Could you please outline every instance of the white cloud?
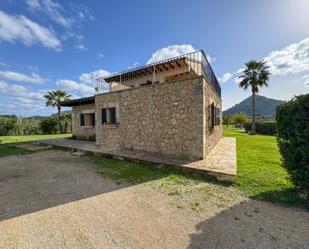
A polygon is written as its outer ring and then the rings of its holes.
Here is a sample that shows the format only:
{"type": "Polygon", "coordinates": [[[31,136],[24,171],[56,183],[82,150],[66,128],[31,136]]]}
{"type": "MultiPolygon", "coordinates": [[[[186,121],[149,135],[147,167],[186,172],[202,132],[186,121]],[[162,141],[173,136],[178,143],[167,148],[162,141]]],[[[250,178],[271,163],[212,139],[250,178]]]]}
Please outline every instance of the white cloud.
{"type": "Polygon", "coordinates": [[[68,16],[61,5],[58,2],[50,0],[27,0],[26,2],[28,6],[31,10],[38,11],[42,12],[49,16],[53,21],[62,26],[66,28],[70,28],[75,21],[72,17],[68,16]]]}
{"type": "Polygon", "coordinates": [[[80,82],[93,86],[95,84],[95,80],[101,77],[104,77],[110,74],[111,73],[105,70],[101,69],[92,72],[86,73],[82,73],[79,77],[80,82]]]}
{"type": "MultiPolygon", "coordinates": [[[[309,72],[309,37],[297,43],[291,44],[287,46],[282,49],[273,51],[268,55],[261,59],[265,60],[270,68],[270,71],[273,76],[281,76],[291,74],[297,74],[307,72],[309,72]]],[[[244,70],[241,68],[232,74],[237,77],[235,77],[235,83],[239,83],[238,75],[244,70]]]]}
{"type": "Polygon", "coordinates": [[[24,86],[20,85],[13,84],[9,84],[4,81],[0,81],[0,93],[4,93],[19,94],[25,92],[27,90],[24,86]]]}
{"type": "Polygon", "coordinates": [[[303,77],[304,81],[304,86],[309,88],[309,75],[306,75],[303,77]]]}
{"type": "Polygon", "coordinates": [[[82,44],[77,44],[75,47],[80,50],[83,51],[85,51],[89,49],[82,44]]]}
{"type": "Polygon", "coordinates": [[[85,96],[94,95],[95,93],[95,89],[96,81],[94,81],[98,78],[106,76],[110,74],[108,71],[102,69],[87,73],[83,73],[77,78],[79,78],[79,82],[72,80],[65,79],[61,79],[57,80],[56,85],[65,90],[71,91],[74,95],[78,95],[85,96]]]}
{"type": "Polygon", "coordinates": [[[3,40],[3,41],[12,42],[16,40],[21,40],[25,45],[29,46],[34,44],[39,43],[48,48],[51,48],[57,51],[61,51],[61,42],[56,36],[53,31],[34,22],[24,16],[15,16],[9,15],[0,10],[0,41],[3,40]]]}
{"type": "MultiPolygon", "coordinates": [[[[149,64],[163,60],[175,57],[197,51],[191,44],[184,44],[182,45],[171,45],[167,47],[163,48],[160,49],[153,53],[151,58],[149,59],[148,60],[146,64],[149,64]]],[[[206,53],[206,57],[207,59],[210,64],[213,63],[216,59],[207,54],[206,53]]]]}
{"type": "Polygon", "coordinates": [[[9,95],[10,96],[22,98],[27,99],[29,99],[41,101],[44,99],[43,95],[44,95],[42,91],[35,92],[31,91],[23,86],[22,85],[14,84],[10,84],[4,81],[0,81],[0,93],[9,95]]]}
{"type": "Polygon", "coordinates": [[[0,78],[6,79],[9,80],[26,82],[30,83],[41,84],[47,81],[49,80],[47,79],[42,78],[39,74],[33,73],[29,76],[21,73],[10,71],[0,71],[0,78]]]}
{"type": "Polygon", "coordinates": [[[76,92],[84,96],[94,95],[95,93],[95,88],[83,83],[79,83],[75,81],[71,80],[62,79],[58,80],[57,79],[56,85],[65,90],[76,92]]]}
{"type": "Polygon", "coordinates": [[[30,10],[43,13],[49,17],[52,20],[59,25],[63,26],[64,28],[69,29],[75,24],[77,24],[86,20],[93,20],[93,18],[89,12],[89,10],[84,6],[78,6],[76,5],[68,9],[68,5],[66,8],[58,2],[54,0],[26,0],[26,4],[27,4],[30,10]]]}
{"type": "Polygon", "coordinates": [[[218,81],[221,83],[223,83],[229,80],[229,79],[234,75],[230,73],[226,73],[221,76],[223,77],[218,78],[218,81]]]}
{"type": "Polygon", "coordinates": [[[173,45],[163,48],[160,49],[153,53],[151,58],[147,61],[147,64],[153,63],[159,61],[174,57],[189,53],[196,51],[192,45],[188,44],[183,44],[185,45],[173,45]]]}
{"type": "Polygon", "coordinates": [[[306,71],[309,71],[309,37],[299,42],[292,44],[282,49],[271,52],[268,56],[264,58],[268,63],[270,67],[271,73],[274,75],[284,75],[290,73],[294,74],[306,71]]]}
{"type": "Polygon", "coordinates": [[[98,55],[99,58],[103,58],[104,56],[104,54],[100,53],[98,55]]]}
{"type": "MultiPolygon", "coordinates": [[[[292,98],[296,95],[305,94],[309,92],[309,38],[306,38],[298,42],[291,44],[281,49],[273,51],[261,59],[266,60],[270,68],[272,75],[270,79],[269,86],[266,88],[261,88],[260,94],[268,97],[277,99],[288,100],[292,98]]],[[[239,102],[240,96],[244,97],[246,93],[236,88],[230,88],[226,92],[224,88],[229,86],[225,84],[223,86],[223,98],[225,109],[239,102]],[[235,98],[236,95],[239,98],[235,98]]],[[[231,74],[233,79],[238,85],[240,81],[238,77],[243,69],[243,67],[231,74]]]]}

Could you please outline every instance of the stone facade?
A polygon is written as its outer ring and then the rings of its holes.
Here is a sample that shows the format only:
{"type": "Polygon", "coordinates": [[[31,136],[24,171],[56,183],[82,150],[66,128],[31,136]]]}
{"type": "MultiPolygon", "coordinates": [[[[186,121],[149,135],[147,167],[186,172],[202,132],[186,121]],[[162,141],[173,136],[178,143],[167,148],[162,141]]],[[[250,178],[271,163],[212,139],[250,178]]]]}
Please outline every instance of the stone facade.
{"type": "Polygon", "coordinates": [[[203,79],[204,83],[203,85],[204,107],[204,115],[203,113],[204,119],[203,121],[204,125],[203,133],[204,139],[203,138],[204,144],[204,152],[203,156],[205,159],[205,157],[221,139],[223,130],[222,127],[222,111],[220,113],[220,125],[216,126],[212,127],[214,128],[209,127],[210,111],[210,107],[213,102],[215,104],[214,105],[222,110],[222,101],[210,84],[208,84],[206,79],[203,79]]]}
{"type": "Polygon", "coordinates": [[[84,114],[93,113],[95,112],[95,105],[93,104],[86,104],[88,105],[84,105],[74,106],[72,108],[72,121],[73,135],[78,139],[84,140],[85,139],[87,140],[95,138],[95,126],[86,125],[84,126],[80,126],[80,114],[84,114]]]}
{"type": "Polygon", "coordinates": [[[221,110],[221,100],[213,89],[208,83],[204,77],[196,77],[189,79],[179,80],[127,89],[124,90],[100,94],[95,96],[95,104],[76,106],[73,107],[73,113],[74,135],[78,138],[86,138],[95,134],[96,138],[96,143],[110,150],[126,150],[145,151],[150,153],[173,158],[196,160],[204,158],[219,141],[222,136],[222,127],[221,125],[210,128],[208,124],[209,115],[209,108],[212,103],[221,110]],[[80,114],[90,112],[95,112],[96,118],[96,123],[95,127],[80,127],[80,114]],[[102,124],[102,109],[114,108],[116,108],[116,123],[112,124],[102,124]]]}

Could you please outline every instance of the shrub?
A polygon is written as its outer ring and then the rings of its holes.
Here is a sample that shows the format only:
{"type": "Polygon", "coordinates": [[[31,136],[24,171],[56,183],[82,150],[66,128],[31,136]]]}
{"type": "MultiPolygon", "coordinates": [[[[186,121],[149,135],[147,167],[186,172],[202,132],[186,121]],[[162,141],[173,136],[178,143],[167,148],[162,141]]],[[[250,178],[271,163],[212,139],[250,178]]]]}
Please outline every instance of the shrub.
{"type": "Polygon", "coordinates": [[[49,118],[41,120],[40,125],[40,129],[42,130],[43,134],[48,134],[57,133],[58,131],[58,122],[57,118],[52,117],[54,118],[49,118]]]}
{"type": "MultiPolygon", "coordinates": [[[[276,122],[257,122],[256,125],[256,134],[265,135],[276,135],[276,122]]],[[[251,131],[251,123],[245,123],[244,126],[245,131],[248,133],[252,132],[251,131]]]]}
{"type": "Polygon", "coordinates": [[[17,121],[14,119],[10,119],[6,120],[0,120],[0,136],[14,135],[17,134],[19,127],[17,121]]]}
{"type": "Polygon", "coordinates": [[[247,117],[246,113],[242,112],[238,113],[237,113],[232,116],[233,121],[235,122],[235,126],[241,128],[243,128],[243,124],[247,122],[248,120],[248,115],[247,117]]]}
{"type": "Polygon", "coordinates": [[[277,129],[277,139],[281,153],[283,157],[283,165],[288,171],[295,185],[304,192],[308,199],[309,196],[309,94],[299,96],[284,104],[278,106],[276,111],[277,129]]]}

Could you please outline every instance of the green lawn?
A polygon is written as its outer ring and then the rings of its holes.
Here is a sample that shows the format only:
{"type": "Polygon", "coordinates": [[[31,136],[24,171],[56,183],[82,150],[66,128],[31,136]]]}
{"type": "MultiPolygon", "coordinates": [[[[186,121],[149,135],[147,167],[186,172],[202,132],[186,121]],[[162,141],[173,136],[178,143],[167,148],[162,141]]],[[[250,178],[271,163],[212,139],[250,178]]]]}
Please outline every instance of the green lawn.
{"type": "Polygon", "coordinates": [[[224,135],[228,137],[236,137],[237,143],[237,175],[235,185],[248,196],[253,197],[257,197],[266,200],[284,203],[297,203],[298,200],[293,183],[291,182],[285,169],[281,167],[281,156],[279,152],[275,136],[265,136],[259,135],[251,136],[242,131],[235,129],[224,129],[224,135]]]}
{"type": "MultiPolygon", "coordinates": [[[[290,204],[299,203],[294,186],[290,180],[286,171],[281,166],[281,157],[277,145],[275,136],[263,136],[259,135],[251,136],[234,128],[224,129],[224,135],[230,137],[236,137],[237,141],[237,175],[235,185],[238,188],[247,196],[275,202],[290,204]]],[[[119,181],[122,179],[134,183],[148,181],[164,177],[168,177],[172,182],[174,179],[178,180],[192,182],[206,181],[209,182],[209,178],[195,177],[165,170],[164,167],[158,168],[146,167],[142,165],[118,160],[93,156],[92,158],[99,167],[99,172],[104,175],[119,181]]],[[[13,136],[0,137],[4,144],[0,144],[0,157],[8,155],[30,153],[30,151],[16,147],[13,143],[24,142],[39,139],[61,137],[70,137],[72,134],[63,134],[59,135],[54,135],[13,136]]]]}
{"type": "Polygon", "coordinates": [[[73,135],[71,134],[52,134],[50,135],[35,135],[15,136],[0,136],[0,157],[12,155],[33,153],[33,151],[17,147],[16,144],[35,140],[51,138],[70,137],[73,135]]]}
{"type": "Polygon", "coordinates": [[[41,135],[33,135],[15,136],[0,136],[0,144],[14,143],[31,141],[35,140],[53,138],[70,137],[73,135],[70,133],[66,133],[68,134],[59,134],[41,135]]]}

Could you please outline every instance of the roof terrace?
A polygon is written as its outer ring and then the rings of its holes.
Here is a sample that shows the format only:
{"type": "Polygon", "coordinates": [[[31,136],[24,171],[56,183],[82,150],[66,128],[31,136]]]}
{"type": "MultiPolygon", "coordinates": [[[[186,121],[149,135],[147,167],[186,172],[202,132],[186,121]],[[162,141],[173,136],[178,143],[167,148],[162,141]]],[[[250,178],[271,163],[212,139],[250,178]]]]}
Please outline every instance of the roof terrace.
{"type": "Polygon", "coordinates": [[[195,76],[204,76],[221,98],[221,88],[215,75],[202,49],[194,52],[156,62],[117,73],[100,78],[97,79],[97,85],[96,89],[98,93],[109,91],[116,91],[147,85],[162,83],[173,80],[180,79],[191,78],[195,76]]]}

